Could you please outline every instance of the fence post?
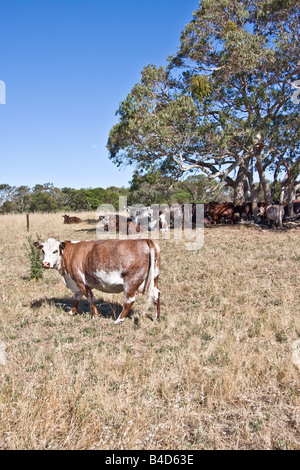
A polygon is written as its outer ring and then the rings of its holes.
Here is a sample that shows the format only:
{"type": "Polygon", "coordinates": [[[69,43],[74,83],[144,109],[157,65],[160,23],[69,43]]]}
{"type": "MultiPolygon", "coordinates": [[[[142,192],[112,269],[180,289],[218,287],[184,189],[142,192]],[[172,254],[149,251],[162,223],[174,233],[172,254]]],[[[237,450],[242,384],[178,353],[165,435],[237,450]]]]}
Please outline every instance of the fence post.
{"type": "Polygon", "coordinates": [[[29,214],[26,214],[27,227],[27,231],[29,231],[29,225],[30,227],[29,222],[29,214]]]}

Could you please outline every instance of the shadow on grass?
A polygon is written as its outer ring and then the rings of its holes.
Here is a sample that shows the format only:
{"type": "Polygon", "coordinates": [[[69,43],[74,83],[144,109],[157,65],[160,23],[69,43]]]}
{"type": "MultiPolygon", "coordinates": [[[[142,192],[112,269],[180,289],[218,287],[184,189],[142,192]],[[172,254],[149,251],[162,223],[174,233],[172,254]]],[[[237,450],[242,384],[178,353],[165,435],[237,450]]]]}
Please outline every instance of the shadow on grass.
{"type": "Polygon", "coordinates": [[[73,231],[77,233],[81,232],[90,233],[95,233],[96,235],[97,231],[96,233],[96,228],[88,228],[84,229],[78,229],[73,231]]]}
{"type": "Polygon", "coordinates": [[[97,219],[85,219],[84,222],[91,225],[95,225],[100,221],[97,219]]]}
{"type": "MultiPolygon", "coordinates": [[[[275,225],[271,226],[262,222],[255,223],[252,221],[245,221],[239,222],[239,221],[232,224],[225,222],[218,222],[217,224],[209,223],[204,223],[204,229],[218,229],[226,227],[230,227],[232,228],[236,227],[240,228],[241,226],[265,230],[268,230],[276,228],[275,225]]],[[[78,229],[73,232],[80,232],[93,233],[97,234],[96,228],[91,229],[86,227],[85,229],[78,229]]],[[[287,229],[294,228],[298,225],[295,224],[283,223],[283,227],[280,229],[287,229]]],[[[170,225],[169,229],[171,234],[174,230],[174,227],[170,225]]],[[[151,231],[146,231],[145,234],[151,237],[151,231]]],[[[104,234],[109,234],[109,232],[105,230],[104,234]]],[[[119,233],[117,232],[112,234],[115,235],[119,233]]],[[[191,228],[195,229],[195,225],[191,228]]],[[[155,234],[158,232],[154,232],[155,234]]]]}
{"type": "MultiPolygon", "coordinates": [[[[44,306],[50,306],[54,304],[57,308],[61,309],[69,314],[74,305],[74,299],[70,298],[60,298],[54,297],[52,298],[42,298],[34,301],[30,303],[31,308],[36,309],[40,308],[44,306]]],[[[118,303],[114,302],[106,302],[102,299],[97,299],[95,303],[99,313],[99,315],[105,318],[115,320],[117,319],[122,310],[122,305],[118,303]]],[[[86,299],[82,299],[77,310],[79,315],[91,315],[91,311],[89,302],[86,299]]],[[[130,310],[126,318],[130,318],[133,314],[133,310],[130,310]]]]}
{"type": "Polygon", "coordinates": [[[255,223],[252,221],[248,221],[250,222],[240,222],[232,224],[228,223],[206,224],[203,226],[207,229],[210,229],[215,230],[219,228],[220,229],[225,227],[238,228],[242,227],[259,230],[262,231],[264,230],[269,231],[286,231],[291,229],[298,228],[300,227],[300,224],[292,223],[288,222],[283,222],[283,223],[282,227],[278,227],[275,225],[269,225],[265,223],[261,222],[255,223]]]}

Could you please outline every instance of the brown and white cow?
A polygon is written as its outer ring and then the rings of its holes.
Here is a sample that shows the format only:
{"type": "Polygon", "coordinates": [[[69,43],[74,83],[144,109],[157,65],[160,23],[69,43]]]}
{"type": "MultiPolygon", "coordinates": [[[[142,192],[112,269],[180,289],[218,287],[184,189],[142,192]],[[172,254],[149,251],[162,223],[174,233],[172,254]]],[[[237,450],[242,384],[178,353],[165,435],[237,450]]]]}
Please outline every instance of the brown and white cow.
{"type": "Polygon", "coordinates": [[[99,231],[102,231],[101,228],[109,232],[118,233],[129,235],[138,233],[143,232],[142,227],[134,222],[131,218],[125,217],[118,214],[109,214],[104,216],[99,216],[99,231]],[[102,228],[101,226],[102,223],[102,228]]]}
{"type": "Polygon", "coordinates": [[[266,207],[262,205],[260,209],[259,215],[266,218],[269,225],[271,225],[274,221],[277,226],[282,227],[282,222],[284,214],[284,205],[276,204],[272,205],[270,205],[266,207]]]}
{"type": "Polygon", "coordinates": [[[64,218],[64,224],[82,223],[80,222],[82,222],[80,218],[78,217],[71,217],[67,215],[63,215],[62,217],[64,218]]]}
{"type": "Polygon", "coordinates": [[[87,297],[91,305],[93,316],[99,316],[94,299],[92,288],[109,293],[117,293],[124,292],[124,302],[122,311],[115,323],[123,322],[134,302],[136,292],[148,294],[148,300],[152,300],[155,306],[155,320],[160,318],[160,292],[158,286],[158,279],[160,271],[160,247],[151,239],[123,240],[114,239],[90,241],[64,241],[60,242],[50,237],[45,243],[35,242],[35,248],[43,250],[43,256],[42,268],[55,268],[60,273],[66,286],[74,293],[75,302],[71,314],[76,315],[79,303],[83,295],[87,297]]]}

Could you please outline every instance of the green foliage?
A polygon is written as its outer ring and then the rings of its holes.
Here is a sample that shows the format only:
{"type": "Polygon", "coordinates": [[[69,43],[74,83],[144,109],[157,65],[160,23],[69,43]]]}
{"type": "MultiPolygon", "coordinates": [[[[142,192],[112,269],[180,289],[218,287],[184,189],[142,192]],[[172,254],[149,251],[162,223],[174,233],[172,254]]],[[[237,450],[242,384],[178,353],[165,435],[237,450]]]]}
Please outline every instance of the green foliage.
{"type": "Polygon", "coordinates": [[[135,163],[141,173],[149,173],[158,168],[162,174],[177,179],[185,172],[198,169],[235,189],[240,185],[243,173],[245,191],[256,197],[254,177],[258,178],[267,202],[271,193],[266,180],[266,173],[273,173],[275,181],[282,170],[286,175],[286,187],[296,187],[299,176],[300,148],[300,132],[299,109],[291,100],[294,90],[291,84],[300,78],[299,59],[300,54],[299,3],[294,0],[229,0],[202,0],[192,19],[182,32],[180,48],[177,54],[169,58],[169,66],[165,69],[151,65],[144,67],[140,82],[135,85],[118,110],[119,121],[111,130],[107,144],[110,159],[118,165],[135,163]]]}
{"type": "MultiPolygon", "coordinates": [[[[30,262],[29,271],[30,279],[32,279],[37,280],[43,277],[43,273],[41,263],[42,262],[41,257],[41,251],[36,249],[34,245],[34,241],[33,241],[31,236],[25,238],[28,240],[29,247],[27,247],[27,256],[30,262]]],[[[38,235],[37,237],[37,241],[39,239],[38,235]]]]}
{"type": "Polygon", "coordinates": [[[48,193],[39,191],[39,192],[34,193],[31,198],[30,208],[30,212],[50,212],[54,211],[58,209],[58,205],[56,200],[48,193]]]}
{"type": "MultiPolygon", "coordinates": [[[[143,204],[147,205],[156,204],[164,204],[198,202],[207,202],[218,197],[219,194],[224,191],[224,186],[215,190],[215,183],[203,175],[193,175],[177,180],[170,176],[166,176],[160,169],[155,168],[152,170],[144,172],[136,170],[133,174],[132,180],[130,181],[129,188],[112,186],[105,189],[101,188],[75,189],[66,187],[61,189],[55,188],[49,183],[46,185],[36,185],[33,189],[28,188],[26,194],[29,194],[30,204],[28,208],[28,212],[34,211],[43,212],[54,212],[58,210],[62,210],[67,212],[71,211],[75,212],[81,210],[95,211],[101,204],[110,204],[114,206],[116,210],[119,210],[119,196],[126,196],[128,205],[137,204],[143,204]]],[[[0,213],[18,212],[22,212],[20,201],[13,198],[7,200],[3,197],[0,207],[0,213]]],[[[20,194],[19,188],[14,188],[14,194],[20,194]]],[[[225,196],[228,197],[228,189],[225,196]]],[[[37,254],[35,249],[34,253],[37,254]]]]}
{"type": "Polygon", "coordinates": [[[163,204],[165,203],[169,205],[177,203],[183,204],[186,203],[193,203],[208,202],[217,199],[221,196],[222,200],[232,196],[229,190],[223,186],[215,189],[215,183],[203,175],[192,175],[182,180],[174,181],[173,178],[167,177],[155,169],[155,171],[141,175],[136,171],[133,176],[130,187],[130,195],[128,201],[129,205],[140,203],[145,205],[158,204],[163,204]]]}
{"type": "Polygon", "coordinates": [[[105,195],[106,191],[102,188],[90,188],[86,190],[86,194],[90,210],[96,210],[99,205],[103,204],[103,200],[105,199],[105,195]]]}
{"type": "Polygon", "coordinates": [[[209,81],[207,77],[203,75],[196,75],[192,77],[191,82],[191,87],[192,95],[197,98],[201,103],[207,95],[211,92],[209,81]]]}
{"type": "Polygon", "coordinates": [[[7,200],[8,201],[4,201],[0,208],[0,213],[4,214],[7,213],[12,213],[17,212],[17,208],[15,204],[11,201],[7,200]]]}
{"type": "Polygon", "coordinates": [[[47,183],[43,185],[38,184],[31,188],[26,186],[12,187],[6,184],[0,185],[0,213],[25,212],[54,212],[59,210],[64,211],[88,211],[96,210],[99,205],[106,203],[113,204],[118,210],[119,196],[129,196],[129,189],[125,188],[120,188],[113,186],[106,189],[100,188],[77,189],[65,187],[61,189],[54,187],[52,183],[47,183]]]}

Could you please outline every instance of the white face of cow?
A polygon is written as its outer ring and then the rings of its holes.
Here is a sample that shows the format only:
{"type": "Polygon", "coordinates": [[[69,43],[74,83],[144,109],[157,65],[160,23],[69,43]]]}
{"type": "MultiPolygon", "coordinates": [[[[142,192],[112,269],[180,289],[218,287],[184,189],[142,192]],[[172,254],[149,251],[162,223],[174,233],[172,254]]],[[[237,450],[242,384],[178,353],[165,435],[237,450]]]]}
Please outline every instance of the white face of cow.
{"type": "Polygon", "coordinates": [[[44,268],[54,268],[59,269],[61,266],[60,242],[54,239],[50,238],[44,243],[35,242],[35,246],[37,249],[41,249],[43,253],[43,257],[42,266],[44,268]]]}

